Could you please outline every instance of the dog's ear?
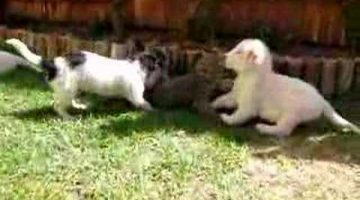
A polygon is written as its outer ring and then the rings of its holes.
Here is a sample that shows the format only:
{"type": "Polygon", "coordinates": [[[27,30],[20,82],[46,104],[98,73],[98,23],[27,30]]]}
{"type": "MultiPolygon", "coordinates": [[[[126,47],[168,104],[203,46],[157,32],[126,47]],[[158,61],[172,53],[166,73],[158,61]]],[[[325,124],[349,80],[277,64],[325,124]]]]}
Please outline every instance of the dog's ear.
{"type": "Polygon", "coordinates": [[[136,52],[141,52],[145,50],[145,46],[139,39],[135,39],[133,42],[133,45],[136,52]]]}
{"type": "Polygon", "coordinates": [[[75,68],[77,66],[82,64],[86,62],[86,58],[85,54],[79,51],[80,52],[74,52],[66,54],[63,56],[65,57],[67,62],[69,63],[69,67],[71,68],[75,68]]]}
{"type": "Polygon", "coordinates": [[[126,53],[126,57],[130,59],[131,60],[135,59],[137,55],[145,50],[145,47],[143,43],[138,39],[132,38],[134,39],[129,39],[126,43],[126,49],[127,47],[126,53]]]}
{"type": "Polygon", "coordinates": [[[154,56],[147,54],[143,54],[139,56],[139,60],[141,64],[142,67],[147,70],[152,71],[155,69],[156,65],[156,58],[154,56]]]}
{"type": "Polygon", "coordinates": [[[166,51],[168,50],[158,47],[150,47],[147,51],[148,54],[153,56],[155,59],[156,65],[159,65],[157,66],[164,68],[162,67],[166,67],[168,59],[167,61],[166,51]]]}
{"type": "Polygon", "coordinates": [[[257,56],[252,52],[254,51],[246,51],[245,53],[245,57],[247,61],[251,63],[255,63],[255,62],[257,58],[257,56]]]}

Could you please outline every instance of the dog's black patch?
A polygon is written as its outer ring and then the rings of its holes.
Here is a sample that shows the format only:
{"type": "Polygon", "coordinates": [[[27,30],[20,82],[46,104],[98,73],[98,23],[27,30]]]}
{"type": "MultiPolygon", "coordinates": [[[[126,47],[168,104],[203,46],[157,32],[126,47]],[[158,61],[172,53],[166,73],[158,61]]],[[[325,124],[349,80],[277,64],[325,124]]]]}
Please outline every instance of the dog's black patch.
{"type": "Polygon", "coordinates": [[[127,41],[126,46],[126,55],[125,57],[130,60],[135,60],[137,56],[138,55],[145,50],[145,46],[144,45],[140,40],[136,39],[131,39],[127,41]]]}
{"type": "Polygon", "coordinates": [[[156,66],[155,65],[157,64],[156,61],[157,60],[155,56],[151,54],[145,53],[144,53],[139,56],[139,60],[141,64],[142,69],[146,71],[146,72],[155,70],[156,66]]]}
{"type": "Polygon", "coordinates": [[[56,77],[57,73],[57,69],[53,59],[49,60],[43,59],[40,64],[43,70],[47,81],[51,81],[52,80],[56,77]]]}
{"type": "Polygon", "coordinates": [[[71,69],[73,69],[82,64],[85,63],[86,59],[86,57],[84,53],[80,52],[71,52],[73,53],[69,53],[65,55],[64,56],[64,57],[68,62],[71,69]]]}
{"type": "Polygon", "coordinates": [[[145,85],[146,91],[151,93],[152,89],[158,84],[168,79],[166,60],[165,54],[158,48],[151,48],[149,49],[148,49],[140,55],[138,59],[140,60],[142,70],[146,73],[145,81],[145,85]]]}

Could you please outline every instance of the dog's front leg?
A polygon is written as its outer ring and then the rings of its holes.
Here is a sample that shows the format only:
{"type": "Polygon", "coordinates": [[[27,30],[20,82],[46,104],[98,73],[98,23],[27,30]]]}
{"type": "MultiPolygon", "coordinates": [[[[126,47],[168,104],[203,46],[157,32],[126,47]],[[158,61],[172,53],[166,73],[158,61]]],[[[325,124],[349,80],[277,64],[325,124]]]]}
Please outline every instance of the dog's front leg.
{"type": "Polygon", "coordinates": [[[227,93],[217,98],[212,102],[211,106],[215,109],[223,108],[227,108],[229,109],[237,107],[237,104],[234,97],[233,96],[232,92],[227,93]]]}
{"type": "Polygon", "coordinates": [[[72,106],[77,109],[84,110],[86,110],[88,107],[88,105],[80,102],[78,101],[80,100],[74,99],[72,101],[72,106]]]}
{"type": "Polygon", "coordinates": [[[250,118],[254,116],[253,111],[244,107],[240,108],[242,109],[239,108],[233,113],[229,115],[230,114],[221,114],[220,116],[223,122],[229,125],[233,125],[237,124],[239,125],[244,123],[250,119],[250,118]]]}
{"type": "Polygon", "coordinates": [[[153,109],[150,103],[146,101],[143,95],[144,95],[144,89],[145,91],[144,85],[140,84],[135,84],[131,86],[131,89],[128,94],[126,98],[136,107],[146,111],[152,111],[153,109]]]}
{"type": "Polygon", "coordinates": [[[130,100],[134,105],[136,107],[141,109],[145,111],[152,111],[153,109],[150,103],[148,102],[141,96],[142,97],[132,98],[130,100]]]}
{"type": "Polygon", "coordinates": [[[298,123],[298,119],[296,117],[292,116],[285,116],[277,122],[276,125],[269,125],[261,123],[256,124],[256,128],[261,134],[275,135],[279,137],[289,136],[298,123]]]}
{"type": "Polygon", "coordinates": [[[66,120],[69,120],[73,118],[67,111],[70,106],[71,108],[72,102],[72,98],[67,96],[61,95],[55,95],[54,98],[54,108],[56,112],[66,120]]]}
{"type": "Polygon", "coordinates": [[[54,108],[57,113],[64,119],[66,120],[70,120],[74,118],[67,112],[67,110],[69,107],[64,105],[60,103],[57,103],[55,102],[54,108]]]}

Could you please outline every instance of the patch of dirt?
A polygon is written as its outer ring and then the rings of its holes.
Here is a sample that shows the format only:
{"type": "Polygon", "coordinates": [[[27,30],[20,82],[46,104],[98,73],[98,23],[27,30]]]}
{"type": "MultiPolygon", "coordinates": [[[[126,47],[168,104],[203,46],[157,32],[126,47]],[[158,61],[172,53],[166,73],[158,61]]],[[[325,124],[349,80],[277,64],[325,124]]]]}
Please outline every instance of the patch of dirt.
{"type": "Polygon", "coordinates": [[[245,175],[247,173],[248,184],[251,184],[255,188],[263,190],[265,194],[268,194],[276,199],[360,199],[360,165],[352,164],[339,163],[332,161],[306,160],[285,158],[285,161],[289,163],[284,165],[284,158],[272,159],[252,158],[244,168],[245,175]]]}

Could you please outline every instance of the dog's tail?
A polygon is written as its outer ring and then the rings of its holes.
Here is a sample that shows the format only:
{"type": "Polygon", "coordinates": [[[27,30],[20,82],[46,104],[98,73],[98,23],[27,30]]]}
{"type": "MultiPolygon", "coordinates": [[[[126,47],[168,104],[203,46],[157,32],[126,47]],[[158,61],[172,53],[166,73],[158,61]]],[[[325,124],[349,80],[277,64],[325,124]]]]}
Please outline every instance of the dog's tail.
{"type": "Polygon", "coordinates": [[[21,57],[4,51],[0,51],[0,61],[1,59],[0,73],[4,73],[15,69],[19,66],[28,66],[32,65],[30,62],[21,57]]]}
{"type": "MultiPolygon", "coordinates": [[[[41,64],[42,60],[43,60],[41,56],[37,55],[30,51],[26,44],[25,44],[19,40],[14,38],[4,41],[8,44],[13,46],[19,53],[22,56],[27,60],[33,65],[38,66],[41,64]]],[[[35,67],[35,69],[40,69],[35,67]]]]}
{"type": "Polygon", "coordinates": [[[324,99],[325,104],[324,108],[323,113],[326,118],[330,120],[330,122],[339,127],[343,128],[348,131],[350,130],[351,131],[355,133],[360,134],[360,128],[358,127],[354,124],[350,122],[345,119],[335,111],[335,109],[325,100],[324,99]]]}

